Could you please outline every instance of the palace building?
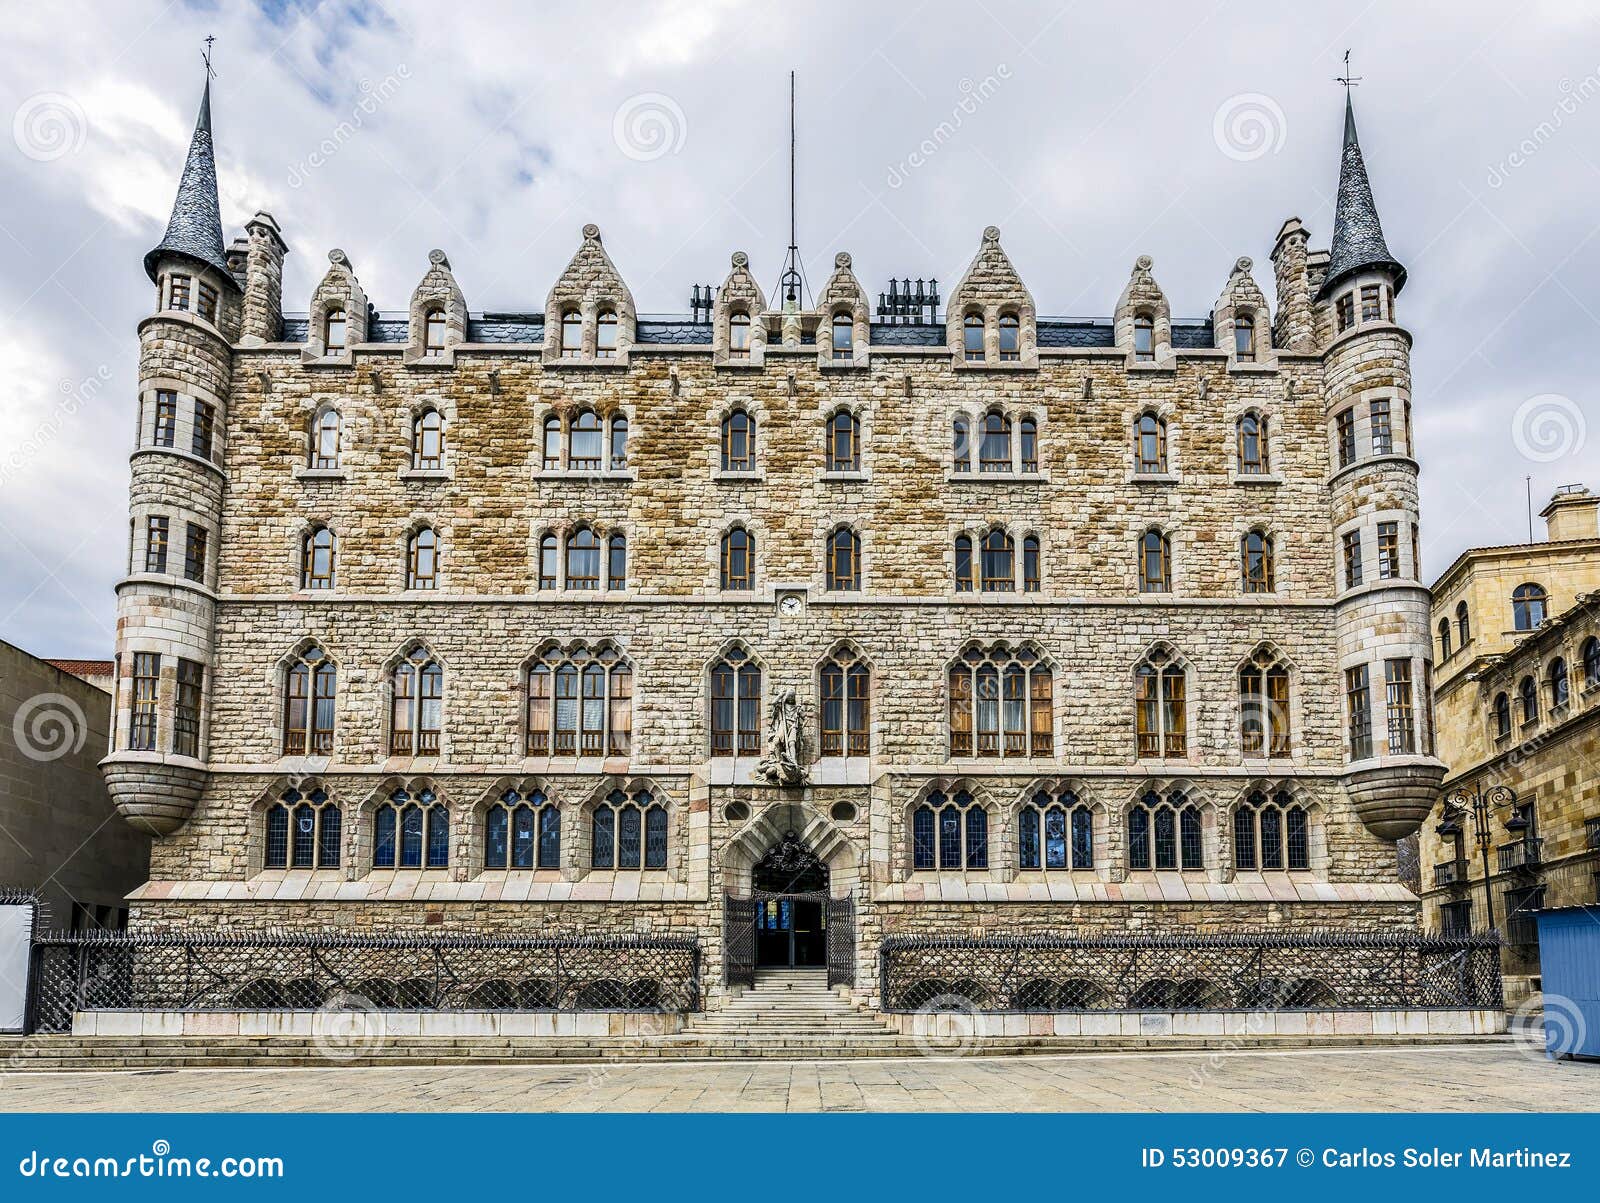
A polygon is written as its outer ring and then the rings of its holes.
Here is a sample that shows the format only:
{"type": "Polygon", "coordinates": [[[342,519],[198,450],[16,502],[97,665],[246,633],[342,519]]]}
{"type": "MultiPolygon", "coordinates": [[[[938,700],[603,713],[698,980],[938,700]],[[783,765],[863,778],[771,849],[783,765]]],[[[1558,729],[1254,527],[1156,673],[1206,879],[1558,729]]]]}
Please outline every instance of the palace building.
{"type": "Polygon", "coordinates": [[[1406,271],[1385,245],[1348,102],[1331,249],[1314,251],[1299,219],[1284,221],[1272,249],[1273,306],[1241,257],[1204,320],[1176,319],[1145,255],[1104,320],[1045,318],[993,226],[953,288],[871,297],[845,252],[813,300],[766,297],[744,252],[683,318],[645,318],[593,224],[547,295],[515,314],[474,311],[446,253],[433,251],[406,306],[380,312],[340,249],[297,317],[285,313],[281,274],[293,229],[260,212],[229,245],[219,219],[208,84],[166,236],[145,258],[155,303],[142,325],[126,577],[118,584],[117,703],[105,775],[120,812],[155,835],[150,881],[131,896],[134,931],[656,935],[698,939],[714,997],[725,965],[836,963],[870,1001],[886,937],[1267,932],[1406,933],[1418,925],[1418,900],[1396,880],[1394,841],[1419,829],[1446,769],[1433,753],[1429,593],[1421,579],[1408,332],[1397,320],[1406,271]]]}

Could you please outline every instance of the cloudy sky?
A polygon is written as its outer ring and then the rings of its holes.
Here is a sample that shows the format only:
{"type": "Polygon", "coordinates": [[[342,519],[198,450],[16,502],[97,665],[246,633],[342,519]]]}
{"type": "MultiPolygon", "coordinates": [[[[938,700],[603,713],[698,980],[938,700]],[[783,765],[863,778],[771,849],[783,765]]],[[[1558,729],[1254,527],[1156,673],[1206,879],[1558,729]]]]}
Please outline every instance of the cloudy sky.
{"type": "Polygon", "coordinates": [[[403,310],[434,246],[446,249],[472,309],[537,309],[587,221],[597,221],[643,312],[684,311],[690,284],[720,282],[732,250],[745,249],[770,289],[787,239],[787,71],[799,72],[799,240],[814,282],[843,248],[873,291],[892,276],[955,278],[993,223],[1044,314],[1108,316],[1136,255],[1149,253],[1177,316],[1206,315],[1237,256],[1250,255],[1269,290],[1271,241],[1284,218],[1298,214],[1322,246],[1330,233],[1342,116],[1341,55],[1351,49],[1363,146],[1391,248],[1411,270],[1399,317],[1415,333],[1414,397],[1423,480],[1424,560],[1433,574],[1467,546],[1526,538],[1525,476],[1538,507],[1558,483],[1600,484],[1600,205],[1600,6],[1571,1],[1418,4],[1102,3],[728,3],[441,5],[435,2],[1,3],[0,106],[12,136],[0,139],[0,363],[8,445],[0,456],[0,636],[44,656],[110,656],[115,582],[124,562],[138,323],[152,304],[140,259],[163,231],[199,96],[201,39],[216,35],[214,113],[227,237],[258,208],[275,213],[289,241],[284,306],[303,311],[332,246],[343,247],[381,310],[403,310]]]}

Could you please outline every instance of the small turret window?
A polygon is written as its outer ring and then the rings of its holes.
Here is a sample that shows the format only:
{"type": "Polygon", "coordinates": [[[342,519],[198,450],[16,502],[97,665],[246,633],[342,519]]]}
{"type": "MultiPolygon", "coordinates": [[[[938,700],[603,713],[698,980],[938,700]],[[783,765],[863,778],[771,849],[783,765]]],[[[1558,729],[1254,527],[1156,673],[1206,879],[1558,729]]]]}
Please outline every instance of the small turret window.
{"type": "Polygon", "coordinates": [[[736,312],[730,315],[729,324],[729,356],[736,358],[748,358],[751,350],[751,328],[749,314],[742,312],[736,312]]]}
{"type": "Polygon", "coordinates": [[[1338,298],[1336,305],[1336,314],[1337,330],[1340,334],[1353,326],[1355,321],[1354,298],[1353,293],[1346,293],[1338,298]]]}
{"type": "Polygon", "coordinates": [[[424,350],[427,355],[437,355],[444,353],[446,337],[446,321],[444,311],[438,307],[427,311],[424,323],[424,350]]]}
{"type": "Polygon", "coordinates": [[[1020,324],[1017,315],[1008,313],[1001,315],[999,322],[999,357],[1002,362],[1014,362],[1020,360],[1020,324]]]}
{"type": "Polygon", "coordinates": [[[1235,352],[1237,360],[1241,362],[1252,362],[1256,359],[1255,342],[1255,327],[1254,320],[1250,315],[1241,314],[1234,317],[1235,352]]]}
{"type": "Polygon", "coordinates": [[[1152,362],[1154,358],[1154,320],[1149,314],[1137,314],[1134,320],[1134,354],[1136,362],[1152,362]]]}
{"type": "Polygon", "coordinates": [[[325,351],[329,354],[341,352],[346,348],[347,324],[346,311],[341,308],[329,310],[324,321],[324,339],[325,351]]]}
{"type": "Polygon", "coordinates": [[[579,357],[582,349],[582,316],[576,309],[569,309],[563,313],[561,321],[561,343],[560,348],[562,357],[579,357]]]}
{"type": "Polygon", "coordinates": [[[169,285],[168,310],[188,310],[190,306],[191,278],[186,275],[173,274],[169,279],[169,285]]]}
{"type": "Polygon", "coordinates": [[[841,312],[835,315],[832,320],[831,335],[832,356],[833,360],[849,360],[853,353],[853,323],[850,314],[841,312]]]}
{"type": "Polygon", "coordinates": [[[617,312],[610,310],[600,312],[597,320],[596,341],[596,349],[595,353],[597,358],[614,358],[617,354],[619,322],[617,312]]]}
{"type": "Polygon", "coordinates": [[[1374,284],[1363,286],[1361,290],[1361,319],[1363,323],[1371,321],[1381,320],[1383,315],[1382,304],[1382,291],[1381,286],[1374,284]]]}
{"type": "Polygon", "coordinates": [[[964,350],[964,360],[971,362],[982,362],[985,358],[984,335],[984,321],[980,314],[972,313],[965,316],[963,324],[964,350]]]}
{"type": "Polygon", "coordinates": [[[218,294],[214,287],[202,280],[198,282],[197,291],[197,314],[208,322],[215,322],[217,314],[218,294]]]}

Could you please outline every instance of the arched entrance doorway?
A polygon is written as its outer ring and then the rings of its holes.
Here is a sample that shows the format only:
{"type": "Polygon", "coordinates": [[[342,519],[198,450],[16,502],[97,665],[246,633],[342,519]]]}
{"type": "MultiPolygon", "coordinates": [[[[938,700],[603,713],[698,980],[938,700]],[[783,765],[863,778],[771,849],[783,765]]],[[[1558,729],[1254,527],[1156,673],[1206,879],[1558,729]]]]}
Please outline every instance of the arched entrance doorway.
{"type": "Polygon", "coordinates": [[[828,963],[827,937],[829,868],[802,842],[796,832],[790,829],[752,868],[752,895],[756,905],[755,923],[756,931],[755,965],[761,967],[821,967],[828,963]]]}

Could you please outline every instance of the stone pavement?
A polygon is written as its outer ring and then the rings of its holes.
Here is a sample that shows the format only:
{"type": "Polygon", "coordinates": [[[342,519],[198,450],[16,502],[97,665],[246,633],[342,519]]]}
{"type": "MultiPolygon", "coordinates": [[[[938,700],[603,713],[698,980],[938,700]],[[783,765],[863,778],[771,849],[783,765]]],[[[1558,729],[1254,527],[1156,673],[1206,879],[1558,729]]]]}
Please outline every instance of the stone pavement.
{"type": "Polygon", "coordinates": [[[15,1111],[928,1111],[1600,1111],[1600,1063],[1550,1063],[1512,1043],[1394,1049],[1087,1054],[1041,1057],[812,1062],[632,1063],[578,1066],[182,1070],[117,1073],[29,1073],[0,1076],[0,1110],[15,1111]]]}

